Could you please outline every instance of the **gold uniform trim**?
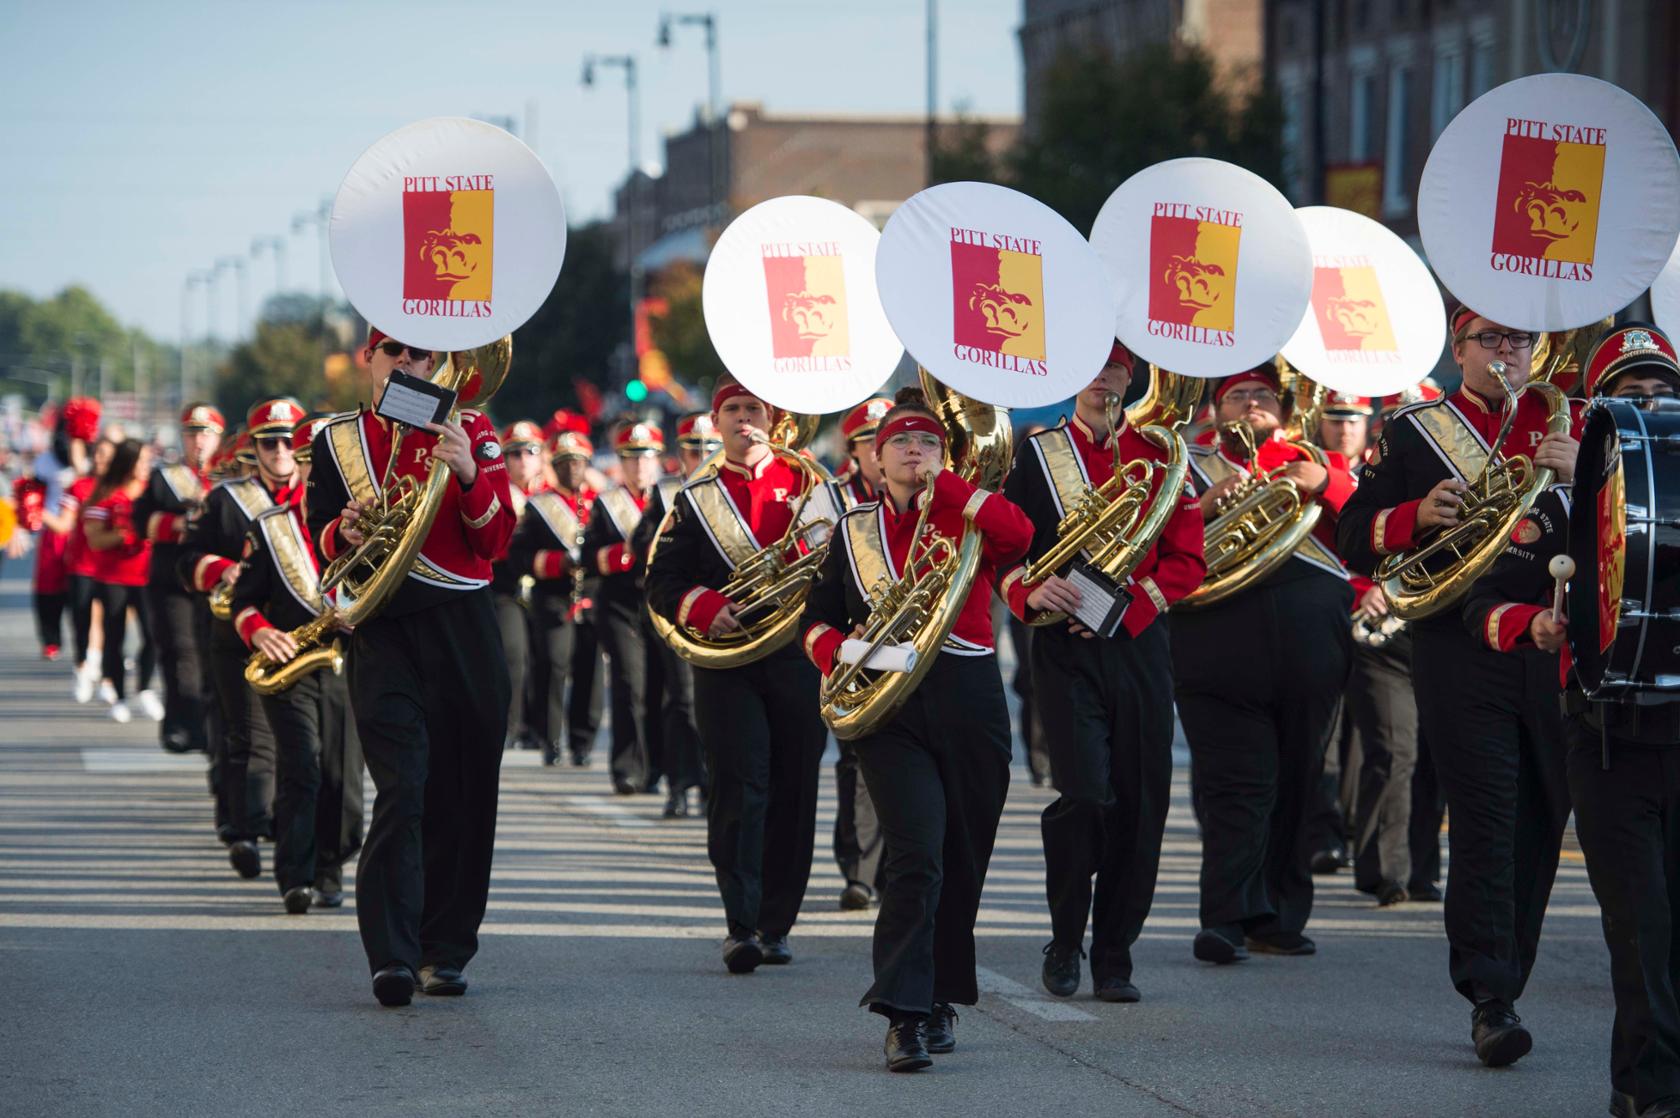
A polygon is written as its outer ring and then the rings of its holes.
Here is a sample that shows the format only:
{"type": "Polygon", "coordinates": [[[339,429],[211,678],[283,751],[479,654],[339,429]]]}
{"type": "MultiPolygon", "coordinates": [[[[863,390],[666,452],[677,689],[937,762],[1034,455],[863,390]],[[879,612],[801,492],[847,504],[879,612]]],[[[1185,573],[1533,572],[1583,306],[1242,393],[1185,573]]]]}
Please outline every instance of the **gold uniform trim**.
{"type": "Polygon", "coordinates": [[[722,556],[733,570],[759,551],[758,543],[718,480],[714,478],[693,484],[686,489],[690,504],[700,517],[707,533],[722,556]]]}
{"type": "Polygon", "coordinates": [[[1168,603],[1164,596],[1153,579],[1147,575],[1136,580],[1137,584],[1145,593],[1153,603],[1158,614],[1165,614],[1168,610],[1168,603]]]}
{"type": "Polygon", "coordinates": [[[184,504],[191,504],[201,501],[204,496],[204,487],[198,475],[184,464],[177,463],[163,466],[160,471],[167,486],[176,500],[184,504]]]}
{"type": "Polygon", "coordinates": [[[1484,636],[1489,647],[1496,650],[1500,649],[1499,630],[1503,615],[1514,607],[1514,603],[1505,603],[1496,607],[1489,612],[1485,625],[1485,631],[1484,636]]]}
{"type": "Polygon", "coordinates": [[[272,497],[264,486],[255,478],[242,478],[223,483],[224,488],[249,520],[255,520],[263,513],[275,506],[272,497]]]}
{"type": "Polygon", "coordinates": [[[819,622],[811,627],[804,639],[803,644],[804,652],[808,659],[814,659],[816,643],[829,633],[838,631],[826,623],[819,622]]]}
{"type": "Polygon", "coordinates": [[[1442,403],[1409,413],[1409,417],[1448,461],[1461,480],[1478,476],[1487,458],[1487,450],[1480,437],[1451,404],[1442,403]]]}
{"type": "Polygon", "coordinates": [[[621,538],[625,543],[629,542],[641,517],[641,510],[637,508],[627,488],[619,486],[600,495],[600,501],[621,538]]]}
{"type": "Polygon", "coordinates": [[[680,626],[686,626],[692,608],[696,605],[708,588],[697,586],[684,595],[679,604],[676,619],[676,623],[680,626]]]}
{"type": "Polygon", "coordinates": [[[491,502],[482,515],[476,518],[471,518],[467,516],[464,505],[461,512],[462,518],[467,527],[474,530],[480,529],[487,525],[502,507],[498,496],[493,494],[491,502]]]}
{"type": "Polygon", "coordinates": [[[963,511],[964,518],[972,521],[985,501],[993,495],[990,491],[978,488],[965,504],[963,511]]]}
{"type": "Polygon", "coordinates": [[[549,490],[527,495],[527,507],[534,508],[547,527],[564,548],[570,549],[582,544],[583,526],[573,509],[558,493],[549,490]]]}
{"type": "Polygon", "coordinates": [[[324,603],[320,593],[318,572],[296,518],[289,509],[262,517],[258,523],[265,543],[288,590],[301,605],[317,616],[323,611],[324,603]]]}

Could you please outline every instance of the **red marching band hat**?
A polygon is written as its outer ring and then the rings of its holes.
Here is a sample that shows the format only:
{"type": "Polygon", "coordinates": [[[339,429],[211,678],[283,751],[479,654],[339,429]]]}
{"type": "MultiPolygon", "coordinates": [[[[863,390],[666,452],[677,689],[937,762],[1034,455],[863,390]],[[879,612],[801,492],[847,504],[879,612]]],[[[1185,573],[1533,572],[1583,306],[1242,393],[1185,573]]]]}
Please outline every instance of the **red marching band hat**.
{"type": "Polygon", "coordinates": [[[219,435],[225,433],[226,423],[222,412],[213,405],[202,402],[196,402],[186,406],[181,413],[180,424],[183,430],[209,430],[219,435]]]}
{"type": "Polygon", "coordinates": [[[554,433],[548,444],[548,452],[551,459],[558,460],[573,458],[589,459],[593,457],[594,451],[593,445],[587,435],[571,430],[564,430],[554,433]]]}
{"type": "Polygon", "coordinates": [[[547,422],[543,425],[542,432],[545,439],[551,439],[561,431],[571,431],[588,437],[590,429],[590,423],[587,417],[579,413],[562,408],[555,411],[547,422]]]}
{"type": "Polygon", "coordinates": [[[715,446],[721,443],[721,436],[710,412],[690,412],[679,418],[676,431],[678,445],[690,449],[701,449],[709,445],[715,446]]]}
{"type": "Polygon", "coordinates": [[[1586,395],[1591,396],[1607,393],[1612,382],[1622,375],[1636,373],[1645,376],[1661,376],[1674,380],[1680,387],[1680,364],[1673,344],[1659,328],[1645,324],[1630,324],[1612,331],[1599,341],[1588,360],[1583,384],[1586,395]]]}
{"type": "Polygon", "coordinates": [[[307,412],[296,400],[289,398],[274,398],[259,402],[250,409],[246,418],[246,432],[252,439],[280,434],[289,437],[293,435],[296,427],[306,417],[307,412]]]}
{"type": "Polygon", "coordinates": [[[532,420],[517,420],[506,427],[501,434],[501,442],[505,450],[519,447],[532,446],[540,448],[545,444],[545,437],[542,429],[532,420]]]}
{"type": "Polygon", "coordinates": [[[292,442],[295,459],[300,462],[309,462],[311,455],[311,449],[314,438],[334,417],[332,413],[321,413],[304,418],[295,427],[292,433],[292,442]]]}
{"type": "Polygon", "coordinates": [[[1344,418],[1367,417],[1373,414],[1373,401],[1371,397],[1363,396],[1333,390],[1327,394],[1323,410],[1323,415],[1344,418]]]}
{"type": "Polygon", "coordinates": [[[843,437],[848,444],[859,439],[873,437],[881,420],[893,406],[892,398],[876,397],[864,401],[851,410],[842,421],[841,426],[843,437]]]}
{"type": "Polygon", "coordinates": [[[662,452],[665,448],[663,435],[659,427],[643,421],[623,423],[613,434],[613,447],[616,454],[625,455],[662,452]]]}
{"type": "Polygon", "coordinates": [[[1112,345],[1110,353],[1104,366],[1121,366],[1130,372],[1134,370],[1136,361],[1135,355],[1122,342],[1115,340],[1112,345]]]}

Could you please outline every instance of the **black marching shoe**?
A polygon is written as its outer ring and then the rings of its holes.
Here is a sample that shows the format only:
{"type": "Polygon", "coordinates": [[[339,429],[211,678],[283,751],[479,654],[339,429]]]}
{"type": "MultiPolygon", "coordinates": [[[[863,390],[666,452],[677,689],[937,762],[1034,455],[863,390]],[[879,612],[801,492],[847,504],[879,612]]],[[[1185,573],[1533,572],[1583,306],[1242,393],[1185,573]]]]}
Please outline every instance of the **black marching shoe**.
{"type": "Polygon", "coordinates": [[[215,832],[217,839],[225,846],[231,845],[234,840],[234,830],[231,824],[227,823],[221,823],[216,826],[215,832]]]}
{"type": "Polygon", "coordinates": [[[1250,956],[1242,941],[1241,932],[1234,930],[1229,934],[1218,929],[1208,928],[1198,932],[1193,941],[1193,956],[1200,961],[1221,965],[1231,964],[1248,960],[1250,956]]]}
{"type": "Polygon", "coordinates": [[[873,900],[873,891],[867,886],[859,882],[849,882],[839,897],[839,908],[843,911],[861,911],[869,908],[873,900]]]}
{"type": "Polygon", "coordinates": [[[241,878],[250,879],[258,877],[261,873],[261,859],[258,847],[254,841],[242,840],[231,843],[228,849],[229,862],[241,878]]]}
{"type": "Polygon", "coordinates": [[[688,791],[685,789],[680,791],[674,791],[669,794],[662,813],[663,818],[670,819],[687,818],[691,814],[688,791]]]}
{"type": "Polygon", "coordinates": [[[1511,1008],[1499,1000],[1488,1000],[1477,1005],[1472,1012],[1472,1038],[1477,1056],[1484,1065],[1491,1068],[1509,1066],[1532,1050],[1532,1036],[1511,1008]]]}
{"type": "Polygon", "coordinates": [[[884,1044],[884,1050],[888,1070],[892,1072],[915,1072],[931,1066],[932,1062],[926,1042],[926,1030],[927,1018],[920,1015],[907,1015],[893,1020],[888,1028],[884,1044]]]}
{"type": "Polygon", "coordinates": [[[927,1020],[924,1032],[927,1051],[931,1054],[947,1054],[953,1052],[956,1046],[954,1028],[958,1015],[953,1006],[948,1003],[935,1003],[927,1020]]]}
{"type": "Polygon", "coordinates": [[[723,961],[731,974],[743,974],[752,972],[765,960],[762,948],[756,937],[750,936],[741,937],[731,936],[724,941],[723,950],[723,961]]]}
{"type": "Polygon", "coordinates": [[[1137,987],[1127,979],[1116,976],[1109,976],[1095,981],[1095,997],[1106,1002],[1131,1004],[1141,1001],[1141,994],[1137,987]]]}
{"type": "Polygon", "coordinates": [[[1311,872],[1315,875],[1331,875],[1337,873],[1346,863],[1345,851],[1339,847],[1333,847],[1313,853],[1310,862],[1311,872]]]}
{"type": "Polygon", "coordinates": [[[1409,900],[1414,902],[1437,903],[1442,902],[1443,894],[1440,888],[1433,882],[1414,882],[1407,885],[1406,890],[1409,900]]]}
{"type": "MultiPolygon", "coordinates": [[[[1626,1112],[1629,1118],[1676,1118],[1680,1118],[1680,1097],[1670,1097],[1658,1100],[1643,1110],[1630,1109],[1626,1112]]],[[[1628,1106],[1633,1107],[1634,1105],[1630,1097],[1628,1106]]]]}
{"type": "Polygon", "coordinates": [[[575,768],[586,768],[590,766],[592,757],[591,751],[571,751],[571,766],[575,768]]]}
{"type": "Polygon", "coordinates": [[[560,755],[560,748],[554,743],[545,741],[542,745],[541,761],[542,767],[553,767],[558,763],[560,755]]]}
{"type": "Polygon", "coordinates": [[[422,965],[419,975],[420,988],[423,993],[429,996],[461,996],[466,992],[467,984],[460,969],[446,964],[422,965]]]}
{"type": "Polygon", "coordinates": [[[1612,1118],[1640,1118],[1637,1104],[1632,1095],[1613,1089],[1608,1106],[1608,1111],[1612,1118]]]}
{"type": "Polygon", "coordinates": [[[1081,973],[1080,960],[1086,956],[1080,945],[1062,946],[1053,941],[1042,950],[1045,956],[1041,974],[1041,981],[1048,992],[1057,997],[1071,997],[1079,988],[1081,973]]]}
{"type": "Polygon", "coordinates": [[[793,956],[788,944],[786,935],[773,935],[760,933],[758,938],[762,955],[762,966],[778,966],[787,965],[792,962],[793,956]]]}
{"type": "Polygon", "coordinates": [[[311,903],[313,907],[326,908],[337,908],[342,907],[345,898],[341,888],[325,889],[317,887],[311,893],[311,903]]]}
{"type": "Polygon", "coordinates": [[[382,1006],[391,1007],[407,1006],[411,1003],[416,984],[415,974],[406,964],[396,963],[379,969],[373,976],[373,993],[382,1006]]]}
{"type": "Polygon", "coordinates": [[[283,898],[283,902],[286,912],[293,915],[299,915],[307,913],[311,904],[311,891],[308,887],[297,886],[285,891],[283,898]]]}
{"type": "Polygon", "coordinates": [[[1406,888],[1395,881],[1385,880],[1378,887],[1375,894],[1377,907],[1388,907],[1406,902],[1411,899],[1406,888]]]}
{"type": "Polygon", "coordinates": [[[1246,946],[1250,951],[1260,954],[1284,956],[1309,956],[1316,953],[1316,945],[1313,940],[1297,932],[1280,932],[1261,935],[1245,935],[1246,946]]]}
{"type": "Polygon", "coordinates": [[[637,786],[630,782],[625,780],[615,778],[613,782],[613,789],[616,795],[627,796],[635,795],[638,791],[637,786]]]}

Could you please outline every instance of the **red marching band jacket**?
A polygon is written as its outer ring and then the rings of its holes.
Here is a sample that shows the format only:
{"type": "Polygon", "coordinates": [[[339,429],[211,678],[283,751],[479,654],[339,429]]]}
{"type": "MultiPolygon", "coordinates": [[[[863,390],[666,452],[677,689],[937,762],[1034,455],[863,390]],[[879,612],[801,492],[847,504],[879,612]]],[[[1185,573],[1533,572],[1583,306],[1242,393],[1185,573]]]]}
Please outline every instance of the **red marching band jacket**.
{"type": "MultiPolygon", "coordinates": [[[[1025,554],[1033,538],[1033,523],[1019,507],[1003,495],[980,489],[948,469],[937,475],[927,522],[928,529],[958,544],[970,519],[982,536],[981,566],[941,654],[988,655],[995,646],[990,616],[990,598],[1000,571],[1013,565],[1025,554]]],[[[845,516],[830,543],[831,548],[853,549],[855,532],[859,541],[879,542],[892,579],[903,577],[921,510],[915,506],[900,511],[884,486],[878,500],[859,506],[845,516]]],[[[819,620],[806,626],[802,643],[808,657],[825,676],[831,673],[848,632],[819,620]]]]}

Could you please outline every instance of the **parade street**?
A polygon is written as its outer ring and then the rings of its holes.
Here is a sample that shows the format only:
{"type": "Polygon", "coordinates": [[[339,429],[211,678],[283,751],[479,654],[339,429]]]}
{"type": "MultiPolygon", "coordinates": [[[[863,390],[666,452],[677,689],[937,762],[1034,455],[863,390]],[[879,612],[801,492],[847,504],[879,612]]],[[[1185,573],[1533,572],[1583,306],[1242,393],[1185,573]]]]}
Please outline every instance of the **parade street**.
{"type": "Polygon", "coordinates": [[[1047,926],[1038,815],[1049,799],[1017,764],[979,919],[982,1003],[962,1010],[957,1051],[917,1078],[882,1071],[880,1020],[856,1006],[869,981],[871,914],[838,912],[839,880],[827,849],[834,808],[831,771],[825,768],[815,874],[791,942],[794,964],[734,978],[718,962],[723,927],[701,820],[661,821],[659,796],[614,797],[602,767],[541,769],[533,752],[505,758],[491,903],[467,996],[382,1010],[371,997],[351,897],[337,913],[285,916],[272,879],[237,880],[212,832],[201,757],[163,754],[148,719],[116,726],[99,703],[73,706],[67,667],[41,662],[27,627],[27,586],[12,566],[0,592],[0,950],[9,997],[0,1021],[0,1111],[7,1115],[496,1114],[873,1115],[911,1106],[938,1115],[1602,1115],[1612,1001],[1598,913],[1571,835],[1531,985],[1519,1008],[1535,1036],[1534,1054],[1506,1071],[1481,1068],[1470,1047],[1468,1006],[1449,987],[1439,905],[1409,904],[1378,912],[1344,874],[1318,880],[1314,958],[1260,958],[1219,970],[1193,961],[1198,844],[1180,768],[1155,906],[1136,953],[1141,1005],[1094,1001],[1087,971],[1079,997],[1053,1000],[1038,983],[1047,926]]]}

